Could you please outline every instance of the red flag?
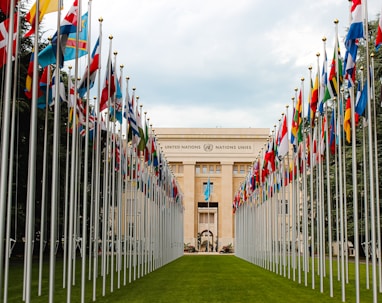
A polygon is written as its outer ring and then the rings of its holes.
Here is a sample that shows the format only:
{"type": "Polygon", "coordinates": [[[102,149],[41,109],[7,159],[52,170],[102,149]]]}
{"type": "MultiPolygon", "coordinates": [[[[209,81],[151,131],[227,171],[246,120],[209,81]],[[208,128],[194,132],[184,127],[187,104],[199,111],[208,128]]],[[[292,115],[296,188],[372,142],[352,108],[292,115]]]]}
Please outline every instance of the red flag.
{"type": "MultiPolygon", "coordinates": [[[[0,3],[0,9],[4,14],[8,16],[10,12],[10,0],[1,0],[0,3]]],[[[16,6],[18,1],[18,0],[16,0],[15,3],[16,6]]]]}
{"type": "Polygon", "coordinates": [[[100,107],[100,111],[102,111],[107,108],[108,104],[108,100],[111,99],[114,95],[116,88],[115,81],[115,77],[112,64],[111,63],[111,58],[109,57],[107,66],[106,71],[106,76],[104,86],[101,94],[100,107]],[[109,78],[110,75],[110,80],[109,78]]]}
{"type": "MultiPolygon", "coordinates": [[[[0,68],[6,63],[7,57],[8,46],[9,24],[9,19],[7,19],[1,23],[0,24],[0,68]]],[[[12,53],[13,57],[15,54],[16,44],[17,32],[16,34],[17,22],[17,13],[15,13],[14,18],[14,25],[13,38],[12,53]]]]}
{"type": "Polygon", "coordinates": [[[379,22],[378,27],[376,38],[375,45],[377,50],[379,48],[382,43],[382,11],[381,13],[379,22]]]}

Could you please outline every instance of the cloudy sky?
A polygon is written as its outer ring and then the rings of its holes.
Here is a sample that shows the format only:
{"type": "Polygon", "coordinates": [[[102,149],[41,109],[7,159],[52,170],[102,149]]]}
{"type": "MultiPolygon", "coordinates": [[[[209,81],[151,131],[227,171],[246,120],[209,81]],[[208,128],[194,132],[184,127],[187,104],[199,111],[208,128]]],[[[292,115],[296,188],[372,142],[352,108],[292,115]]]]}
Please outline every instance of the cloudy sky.
{"type": "MultiPolygon", "coordinates": [[[[130,77],[129,87],[134,87],[142,105],[154,127],[263,127],[272,128],[279,120],[287,105],[291,106],[295,88],[299,87],[301,77],[309,79],[309,66],[313,67],[312,71],[314,76],[317,69],[317,52],[323,53],[323,37],[327,38],[328,61],[332,56],[335,33],[334,19],[339,19],[338,32],[343,54],[343,41],[349,22],[349,0],[301,0],[297,1],[231,0],[119,0],[101,1],[93,0],[91,10],[93,43],[99,32],[98,18],[102,16],[102,55],[105,59],[109,46],[108,35],[113,35],[112,50],[118,52],[116,65],[124,64],[123,74],[130,77]]],[[[368,0],[369,19],[376,19],[381,7],[380,1],[368,0]]],[[[64,15],[74,0],[64,0],[64,15]]],[[[48,18],[44,27],[49,34],[50,27],[48,18]]],[[[83,1],[83,11],[87,11],[87,2],[83,1]]]]}

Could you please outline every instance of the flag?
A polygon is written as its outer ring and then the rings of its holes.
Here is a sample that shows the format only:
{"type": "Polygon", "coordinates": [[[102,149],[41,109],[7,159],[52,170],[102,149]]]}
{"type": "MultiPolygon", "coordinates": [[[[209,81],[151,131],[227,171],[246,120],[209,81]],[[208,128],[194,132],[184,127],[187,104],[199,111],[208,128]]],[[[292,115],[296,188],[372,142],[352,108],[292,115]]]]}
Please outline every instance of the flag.
{"type": "Polygon", "coordinates": [[[322,69],[321,79],[320,83],[319,94],[319,101],[320,99],[319,110],[320,114],[323,115],[323,110],[324,110],[323,106],[325,101],[324,102],[325,93],[327,85],[327,54],[325,49],[324,55],[324,59],[322,69]]]}
{"type": "Polygon", "coordinates": [[[287,123],[287,119],[285,115],[284,114],[284,118],[281,127],[279,131],[279,135],[278,152],[278,158],[281,159],[286,155],[288,154],[289,149],[288,134],[287,123]]]}
{"type": "Polygon", "coordinates": [[[87,54],[87,44],[88,38],[87,40],[88,32],[88,13],[86,13],[82,16],[81,21],[81,29],[78,36],[78,54],[76,54],[76,38],[77,34],[75,33],[71,33],[69,34],[65,50],[64,56],[64,60],[66,61],[75,59],[76,57],[79,58],[87,54]]]}
{"type": "Polygon", "coordinates": [[[122,79],[121,78],[117,81],[116,82],[116,91],[114,100],[113,104],[114,106],[110,108],[110,116],[113,117],[115,116],[115,118],[121,125],[122,123],[122,116],[123,102],[121,88],[121,83],[122,79]]]}
{"type": "Polygon", "coordinates": [[[332,113],[330,127],[330,132],[329,147],[332,155],[336,154],[335,153],[336,145],[336,126],[335,115],[333,111],[332,113]]]}
{"type": "Polygon", "coordinates": [[[112,99],[114,95],[116,89],[115,80],[114,70],[112,64],[110,54],[107,62],[106,73],[105,77],[104,86],[102,90],[100,104],[100,111],[101,111],[105,110],[108,106],[108,101],[112,99]]]}
{"type": "Polygon", "coordinates": [[[140,113],[138,109],[138,103],[136,106],[136,118],[139,135],[140,139],[138,145],[137,143],[137,147],[138,151],[143,152],[145,149],[146,144],[145,139],[144,129],[143,129],[141,117],[140,113]]]}
{"type": "Polygon", "coordinates": [[[317,109],[319,94],[319,75],[317,70],[317,72],[312,91],[310,103],[310,113],[311,125],[314,125],[315,121],[314,122],[315,118],[317,109]]]}
{"type": "Polygon", "coordinates": [[[338,43],[338,39],[337,37],[336,44],[336,48],[335,46],[330,72],[328,78],[328,83],[326,87],[323,103],[330,99],[332,99],[337,96],[339,95],[339,88],[342,84],[343,77],[342,74],[342,65],[339,45],[338,43]]]}
{"type": "Polygon", "coordinates": [[[59,94],[60,101],[67,101],[66,98],[66,89],[63,81],[61,75],[60,75],[59,80],[60,81],[56,81],[56,76],[54,72],[52,79],[52,99],[49,105],[52,106],[55,104],[55,100],[56,96],[55,97],[56,91],[56,86],[58,86],[59,94]],[[56,83],[58,82],[58,84],[56,83]]]}
{"type": "Polygon", "coordinates": [[[60,37],[57,37],[57,31],[52,39],[51,44],[41,51],[39,55],[39,64],[43,67],[49,64],[52,64],[56,62],[58,66],[63,67],[64,57],[65,52],[68,39],[70,33],[77,33],[77,23],[78,7],[77,0],[75,0],[72,7],[70,9],[61,23],[60,28],[60,37]],[[60,39],[59,58],[56,58],[57,50],[58,39],[60,39]]]}
{"type": "Polygon", "coordinates": [[[350,97],[347,99],[345,112],[344,119],[344,131],[346,136],[346,140],[349,144],[351,141],[351,102],[350,97]]]}
{"type": "Polygon", "coordinates": [[[376,38],[375,45],[377,51],[382,43],[382,12],[381,12],[379,21],[378,26],[376,38]]]}
{"type": "Polygon", "coordinates": [[[325,153],[325,144],[326,134],[327,122],[326,115],[325,115],[322,120],[322,126],[320,138],[320,153],[321,157],[323,157],[325,153]]]}
{"type": "Polygon", "coordinates": [[[354,86],[356,67],[356,60],[358,48],[358,39],[354,39],[356,40],[350,40],[345,44],[347,49],[345,54],[344,63],[344,78],[349,81],[348,82],[348,87],[350,87],[354,86]]]}
{"type": "Polygon", "coordinates": [[[211,190],[210,178],[209,177],[205,188],[204,194],[204,198],[206,202],[208,202],[210,198],[211,190]]]}
{"type": "MultiPolygon", "coordinates": [[[[0,68],[5,64],[7,60],[8,46],[9,24],[10,19],[9,18],[0,23],[0,68]]],[[[16,52],[17,29],[17,14],[16,12],[14,16],[14,20],[13,29],[14,27],[13,36],[12,52],[13,60],[16,52]]]]}
{"type": "Polygon", "coordinates": [[[301,89],[300,91],[296,105],[294,114],[292,122],[292,128],[291,130],[293,135],[296,140],[297,138],[297,143],[300,143],[302,140],[302,94],[301,89]]]}
{"type": "Polygon", "coordinates": [[[129,142],[131,140],[133,144],[137,146],[139,143],[140,139],[139,132],[137,124],[136,117],[134,110],[134,104],[135,94],[133,90],[133,93],[132,98],[128,100],[128,109],[127,116],[129,128],[128,131],[128,138],[129,142]]]}
{"type": "Polygon", "coordinates": [[[364,114],[367,103],[367,96],[368,84],[366,80],[365,82],[362,91],[359,95],[358,93],[359,98],[358,99],[355,108],[355,113],[356,113],[360,116],[364,114]]]}
{"type": "Polygon", "coordinates": [[[81,98],[84,96],[87,91],[91,89],[94,85],[97,72],[100,67],[99,60],[100,53],[99,38],[98,38],[95,44],[93,51],[91,55],[90,67],[86,69],[84,75],[81,79],[78,89],[78,93],[81,98]],[[88,76],[89,78],[89,87],[87,87],[88,83],[88,76]]]}
{"type": "Polygon", "coordinates": [[[38,108],[46,108],[46,105],[50,103],[52,96],[51,84],[50,77],[51,79],[49,67],[48,65],[45,69],[44,67],[39,83],[39,97],[37,103],[38,108]]]}
{"type": "Polygon", "coordinates": [[[354,40],[358,38],[363,38],[364,36],[363,30],[362,13],[362,5],[361,0],[352,0],[351,15],[352,20],[346,37],[345,44],[346,45],[349,40],[354,40]]]}
{"type": "MultiPolygon", "coordinates": [[[[36,0],[39,1],[39,18],[38,16],[39,23],[41,22],[45,14],[58,11],[59,1],[60,0],[36,0]]],[[[31,29],[26,33],[24,37],[28,37],[34,34],[36,26],[35,22],[36,16],[36,1],[34,4],[28,12],[25,18],[27,22],[31,24],[31,29]]]]}
{"type": "Polygon", "coordinates": [[[353,3],[351,9],[352,20],[345,40],[345,44],[346,50],[344,62],[344,73],[345,77],[349,82],[348,86],[350,87],[354,85],[355,71],[356,61],[358,46],[358,39],[364,36],[363,30],[362,13],[362,7],[361,0],[352,0],[353,3]]]}
{"type": "MultiPolygon", "coordinates": [[[[12,1],[8,0],[1,0],[0,3],[0,8],[1,12],[2,12],[7,16],[9,15],[10,11],[10,2],[12,1]]],[[[16,6],[18,1],[18,0],[16,0],[15,3],[16,6]]]]}

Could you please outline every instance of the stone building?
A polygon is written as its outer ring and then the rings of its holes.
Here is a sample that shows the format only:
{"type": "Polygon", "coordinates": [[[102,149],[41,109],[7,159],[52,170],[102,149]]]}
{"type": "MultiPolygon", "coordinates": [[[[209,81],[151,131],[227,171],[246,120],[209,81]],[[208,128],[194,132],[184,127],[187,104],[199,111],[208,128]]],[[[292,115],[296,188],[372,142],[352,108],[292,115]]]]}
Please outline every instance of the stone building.
{"type": "Polygon", "coordinates": [[[234,244],[234,216],[232,210],[232,202],[235,193],[246,176],[254,161],[264,147],[271,131],[266,128],[155,128],[154,131],[157,137],[159,145],[180,185],[183,194],[184,212],[184,243],[195,246],[198,251],[219,251],[225,245],[234,244]],[[211,191],[210,198],[206,202],[204,192],[209,179],[211,191]]]}

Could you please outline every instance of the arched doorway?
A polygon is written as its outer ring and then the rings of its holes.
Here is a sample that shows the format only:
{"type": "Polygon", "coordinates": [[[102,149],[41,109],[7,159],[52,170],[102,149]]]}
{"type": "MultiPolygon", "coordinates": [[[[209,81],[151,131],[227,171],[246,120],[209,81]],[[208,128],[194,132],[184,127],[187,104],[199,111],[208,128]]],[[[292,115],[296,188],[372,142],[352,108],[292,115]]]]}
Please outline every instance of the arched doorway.
{"type": "Polygon", "coordinates": [[[199,235],[200,239],[198,239],[199,245],[199,251],[204,252],[212,252],[214,247],[213,248],[214,239],[214,235],[212,231],[210,230],[203,230],[199,235]]]}

